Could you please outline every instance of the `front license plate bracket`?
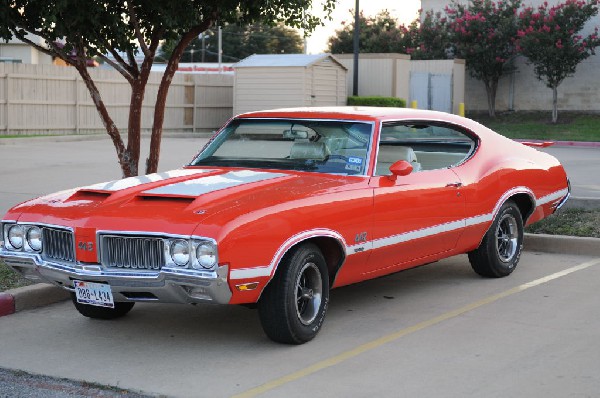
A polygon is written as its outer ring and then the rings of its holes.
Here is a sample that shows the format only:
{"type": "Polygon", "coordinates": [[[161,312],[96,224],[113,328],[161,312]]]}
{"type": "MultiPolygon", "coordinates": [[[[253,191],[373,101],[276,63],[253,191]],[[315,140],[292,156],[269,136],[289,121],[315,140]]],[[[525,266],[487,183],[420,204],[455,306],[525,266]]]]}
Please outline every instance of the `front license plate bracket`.
{"type": "Polygon", "coordinates": [[[107,284],[74,280],[73,283],[77,302],[83,304],[109,308],[114,308],[114,300],[110,286],[107,284]]]}

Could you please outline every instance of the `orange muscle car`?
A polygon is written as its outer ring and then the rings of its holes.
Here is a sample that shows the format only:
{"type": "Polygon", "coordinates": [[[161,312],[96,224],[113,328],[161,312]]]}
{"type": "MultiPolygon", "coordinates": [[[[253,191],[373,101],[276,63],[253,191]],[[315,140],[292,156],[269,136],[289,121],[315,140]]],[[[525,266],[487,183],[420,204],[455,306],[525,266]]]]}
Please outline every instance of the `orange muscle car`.
{"type": "Polygon", "coordinates": [[[86,317],[109,319],[123,316],[138,302],[243,304],[257,307],[263,330],[274,341],[297,344],[311,340],[322,326],[328,305],[330,289],[385,275],[466,252],[473,270],[484,277],[504,277],[514,271],[522,251],[523,227],[550,215],[567,200],[570,190],[567,175],[556,158],[504,137],[471,120],[439,112],[389,108],[333,107],[284,109],[242,114],[230,120],[208,143],[188,166],[177,170],[107,182],[41,197],[13,207],[3,218],[0,259],[27,278],[55,284],[71,291],[75,308],[86,317]]]}

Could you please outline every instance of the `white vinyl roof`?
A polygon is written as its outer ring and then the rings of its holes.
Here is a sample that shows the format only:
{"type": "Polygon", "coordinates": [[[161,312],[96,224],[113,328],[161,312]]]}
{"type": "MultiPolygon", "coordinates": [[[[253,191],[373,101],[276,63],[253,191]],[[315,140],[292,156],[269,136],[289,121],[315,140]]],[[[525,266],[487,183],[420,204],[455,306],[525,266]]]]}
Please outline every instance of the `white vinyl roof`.
{"type": "Polygon", "coordinates": [[[330,54],[254,54],[233,65],[233,69],[247,67],[307,67],[324,59],[329,58],[334,62],[343,68],[346,69],[341,63],[330,54]]]}

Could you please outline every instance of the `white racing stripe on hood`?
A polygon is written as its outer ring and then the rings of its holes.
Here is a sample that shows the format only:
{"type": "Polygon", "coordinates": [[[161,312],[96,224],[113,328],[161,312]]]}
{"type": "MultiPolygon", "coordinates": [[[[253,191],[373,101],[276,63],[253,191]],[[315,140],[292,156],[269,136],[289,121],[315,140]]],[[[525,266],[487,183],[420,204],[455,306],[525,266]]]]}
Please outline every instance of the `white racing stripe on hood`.
{"type": "Polygon", "coordinates": [[[195,197],[204,194],[228,188],[245,184],[267,180],[286,176],[286,174],[265,172],[258,172],[246,170],[230,172],[220,175],[209,176],[172,184],[145,191],[142,193],[153,195],[173,195],[190,196],[195,197]]]}
{"type": "Polygon", "coordinates": [[[206,169],[202,170],[178,169],[170,171],[145,175],[141,176],[131,177],[123,179],[100,183],[80,188],[86,190],[111,191],[119,191],[144,184],[161,181],[166,179],[210,172],[215,171],[206,169]]]}

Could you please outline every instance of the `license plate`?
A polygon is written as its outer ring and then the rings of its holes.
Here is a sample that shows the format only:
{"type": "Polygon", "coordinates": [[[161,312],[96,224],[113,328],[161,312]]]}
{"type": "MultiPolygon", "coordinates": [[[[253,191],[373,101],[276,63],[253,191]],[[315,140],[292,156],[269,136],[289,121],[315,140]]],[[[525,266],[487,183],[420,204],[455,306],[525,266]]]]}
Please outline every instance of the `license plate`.
{"type": "Polygon", "coordinates": [[[78,303],[110,308],[114,308],[114,302],[110,286],[106,284],[88,282],[75,280],[74,283],[76,298],[78,303]]]}

